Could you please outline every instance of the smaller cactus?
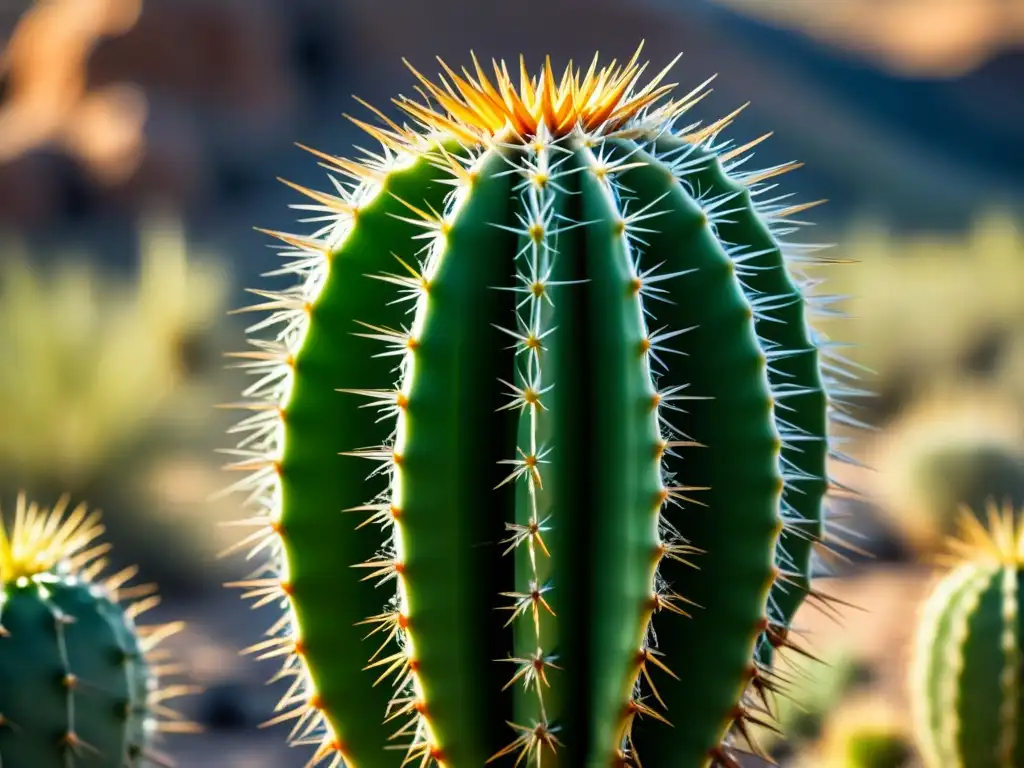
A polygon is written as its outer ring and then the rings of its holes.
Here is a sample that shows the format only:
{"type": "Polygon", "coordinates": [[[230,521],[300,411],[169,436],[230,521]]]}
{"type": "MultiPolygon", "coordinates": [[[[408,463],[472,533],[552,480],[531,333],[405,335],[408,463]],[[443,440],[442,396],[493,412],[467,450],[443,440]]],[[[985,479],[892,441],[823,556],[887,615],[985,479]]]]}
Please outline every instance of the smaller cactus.
{"type": "Polygon", "coordinates": [[[950,545],[956,566],[943,577],[924,604],[915,640],[910,692],[917,740],[928,768],[985,768],[1024,765],[1024,708],[1022,704],[1022,641],[1020,596],[1024,580],[1024,523],[1009,502],[999,507],[990,501],[987,505],[987,527],[965,507],[960,514],[961,536],[950,545]]]}
{"type": "Polygon", "coordinates": [[[127,587],[136,570],[130,567],[100,581],[109,546],[98,542],[103,532],[98,513],[80,503],[67,516],[68,501],[65,496],[52,510],[28,503],[23,493],[18,499],[13,527],[8,531],[0,514],[0,765],[4,768],[134,768],[168,763],[154,751],[151,742],[153,730],[191,730],[193,726],[166,708],[165,702],[190,691],[185,685],[158,688],[157,677],[163,671],[150,654],[154,647],[183,626],[179,623],[138,628],[134,619],[159,602],[150,585],[127,587]],[[169,718],[167,723],[156,723],[157,715],[169,718]],[[119,600],[136,600],[123,606],[119,600]]]}

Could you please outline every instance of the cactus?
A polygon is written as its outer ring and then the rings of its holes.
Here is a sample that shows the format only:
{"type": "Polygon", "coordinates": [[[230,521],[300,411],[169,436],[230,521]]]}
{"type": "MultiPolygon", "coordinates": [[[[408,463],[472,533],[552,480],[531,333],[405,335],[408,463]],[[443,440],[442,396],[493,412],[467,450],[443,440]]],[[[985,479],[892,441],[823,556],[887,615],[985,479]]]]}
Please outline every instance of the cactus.
{"type": "Polygon", "coordinates": [[[961,533],[950,549],[955,566],[942,578],[924,603],[915,639],[910,690],[916,737],[928,768],[956,765],[962,768],[1020,765],[1024,759],[1024,711],[1020,706],[1021,642],[1019,596],[1024,580],[1024,523],[1011,504],[986,504],[987,525],[965,507],[960,518],[961,533]]]}
{"type": "Polygon", "coordinates": [[[271,722],[293,722],[292,741],[317,745],[311,762],[360,766],[513,764],[696,766],[738,764],[727,732],[744,733],[777,682],[770,668],[773,648],[790,645],[789,620],[809,593],[813,544],[822,538],[828,404],[845,394],[821,369],[844,370],[832,344],[809,328],[804,267],[823,258],[782,240],[806,206],[764,197],[790,165],[742,171],[753,146],[718,142],[734,114],[704,127],[677,122],[707,91],[669,99],[668,68],[640,88],[639,50],[629,63],[554,74],[549,60],[536,78],[522,64],[518,89],[505,63],[447,73],[439,86],[413,70],[426,101],[398,100],[413,128],[374,110],[381,124],[352,119],[384,148],[357,162],[312,150],[332,173],[332,194],[297,187],[318,229],[309,236],[275,232],[297,286],[281,292],[260,290],[251,349],[237,354],[258,378],[234,407],[246,411],[232,469],[247,473],[236,485],[254,510],[239,546],[268,559],[242,586],[258,605],[278,603],[285,613],[251,653],[285,659],[282,674],[295,680],[271,722]]]}
{"type": "Polygon", "coordinates": [[[50,511],[28,503],[23,493],[18,499],[13,526],[9,533],[0,516],[0,764],[5,768],[139,768],[168,762],[152,745],[153,729],[185,731],[193,727],[166,706],[168,701],[191,691],[184,685],[158,687],[158,676],[169,667],[159,665],[152,649],[182,627],[179,623],[141,628],[134,620],[158,601],[150,586],[127,586],[136,571],[131,567],[99,581],[106,564],[107,546],[97,542],[103,531],[96,514],[80,504],[65,516],[68,505],[66,496],[50,511]],[[157,722],[158,716],[169,717],[166,722],[157,722]],[[136,599],[125,606],[119,601],[136,599]]]}

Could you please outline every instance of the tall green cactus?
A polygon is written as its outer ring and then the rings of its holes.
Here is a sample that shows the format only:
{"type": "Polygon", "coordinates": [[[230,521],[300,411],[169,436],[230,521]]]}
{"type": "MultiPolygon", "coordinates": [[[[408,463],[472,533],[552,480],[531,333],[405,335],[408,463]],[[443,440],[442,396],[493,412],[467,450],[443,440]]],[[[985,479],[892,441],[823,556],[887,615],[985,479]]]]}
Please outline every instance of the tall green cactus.
{"type": "Polygon", "coordinates": [[[938,584],[924,604],[916,635],[910,689],[917,739],[928,768],[986,768],[1024,765],[1024,702],[1022,698],[1022,640],[1020,596],[1024,586],[1024,522],[1009,503],[1000,507],[988,504],[988,528],[966,509],[961,517],[962,536],[956,541],[953,553],[958,562],[938,584]]]}
{"type": "Polygon", "coordinates": [[[191,730],[191,726],[166,707],[166,702],[191,690],[181,685],[158,687],[158,675],[170,669],[153,656],[154,647],[181,627],[179,623],[142,628],[134,620],[158,601],[150,586],[128,587],[136,569],[126,569],[101,581],[97,579],[105,568],[107,546],[97,543],[103,531],[96,514],[80,504],[66,516],[67,498],[48,511],[28,502],[23,494],[18,500],[13,527],[9,534],[0,516],[0,765],[4,768],[128,768],[169,764],[153,747],[154,729],[191,730]],[[136,599],[126,606],[118,601],[136,599]]]}
{"type": "Polygon", "coordinates": [[[736,147],[718,141],[733,115],[705,127],[676,125],[708,85],[674,99],[662,73],[640,88],[639,50],[628,64],[554,74],[549,62],[536,78],[522,65],[518,89],[504,63],[446,74],[439,86],[416,73],[425,102],[396,101],[414,124],[356,122],[384,147],[358,162],[316,152],[333,175],[333,195],[300,188],[319,227],[310,237],[276,232],[298,285],[282,292],[255,291],[269,315],[250,330],[278,329],[239,355],[259,378],[235,407],[247,410],[234,468],[249,473],[234,487],[249,493],[254,531],[240,543],[272,557],[243,585],[259,604],[280,601],[286,613],[253,652],[285,658],[284,674],[295,677],[274,721],[295,721],[293,740],[318,745],[313,762],[371,768],[398,766],[405,759],[457,768],[526,760],[567,766],[736,764],[729,735],[759,716],[752,695],[774,689],[770,650],[788,643],[788,622],[809,592],[813,544],[823,536],[827,407],[845,393],[825,385],[845,368],[832,346],[808,328],[803,266],[823,259],[782,241],[805,206],[763,197],[790,166],[741,172],[755,142],[736,147]]]}

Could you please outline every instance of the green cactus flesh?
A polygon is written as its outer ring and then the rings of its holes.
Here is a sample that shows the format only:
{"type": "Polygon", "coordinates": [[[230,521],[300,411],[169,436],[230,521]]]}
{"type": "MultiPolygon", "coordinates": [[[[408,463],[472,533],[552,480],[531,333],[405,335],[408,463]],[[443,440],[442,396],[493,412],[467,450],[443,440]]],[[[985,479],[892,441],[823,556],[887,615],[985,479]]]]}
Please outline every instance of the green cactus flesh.
{"type": "Polygon", "coordinates": [[[928,767],[956,765],[965,768],[1005,768],[1024,764],[1024,705],[1021,690],[1021,624],[1020,597],[1024,584],[1024,529],[1009,504],[1000,511],[990,504],[987,530],[972,514],[961,517],[966,537],[957,547],[964,560],[941,580],[925,603],[917,631],[911,681],[911,692],[917,738],[928,767]]]}
{"type": "Polygon", "coordinates": [[[93,751],[105,757],[104,765],[119,767],[128,751],[142,746],[129,743],[128,733],[137,734],[138,707],[134,701],[133,676],[138,649],[122,647],[120,634],[113,623],[118,617],[108,612],[111,605],[104,596],[94,594],[89,585],[40,576],[21,587],[7,587],[4,594],[3,623],[10,636],[4,639],[0,662],[0,677],[4,682],[0,705],[13,726],[0,733],[0,753],[5,763],[17,766],[64,766],[67,752],[80,752],[82,762],[95,761],[88,753],[93,751]],[[79,680],[103,693],[95,700],[76,692],[79,680]],[[79,747],[78,740],[90,746],[79,747]]]}
{"type": "Polygon", "coordinates": [[[286,613],[253,652],[284,657],[284,672],[295,679],[273,722],[293,722],[293,741],[318,744],[313,760],[364,768],[399,766],[405,759],[457,768],[526,760],[568,766],[735,764],[731,733],[756,716],[750,693],[774,688],[770,650],[786,644],[790,619],[809,592],[812,544],[822,539],[828,404],[842,403],[830,373],[846,374],[830,343],[811,332],[801,262],[821,260],[794,250],[792,275],[782,237],[799,207],[757,201],[781,169],[738,173],[752,146],[717,146],[726,119],[704,128],[675,126],[704,90],[655,106],[669,91],[655,82],[635,92],[636,58],[630,64],[555,78],[550,68],[515,89],[503,64],[493,76],[449,73],[451,89],[420,80],[440,108],[400,101],[419,127],[359,124],[383,143],[383,154],[358,163],[317,153],[340,178],[331,195],[300,188],[321,228],[309,237],[277,233],[299,285],[283,292],[258,291],[268,316],[251,330],[279,329],[239,356],[260,378],[246,393],[236,469],[250,472],[238,485],[255,509],[246,545],[273,555],[246,584],[260,604],[279,600],[286,613]]]}
{"type": "MultiPolygon", "coordinates": [[[[136,768],[164,763],[151,746],[156,719],[152,708],[162,696],[157,687],[157,670],[146,653],[178,625],[157,628],[144,637],[133,618],[154,602],[149,599],[126,607],[118,603],[117,592],[133,571],[125,571],[103,582],[93,580],[105,564],[99,557],[106,548],[90,544],[101,530],[80,506],[62,525],[63,505],[45,513],[21,499],[14,531],[9,537],[0,525],[0,765],[4,768],[136,768]]],[[[184,691],[165,689],[163,699],[184,691]]]]}
{"type": "MultiPolygon", "coordinates": [[[[778,235],[789,230],[786,220],[810,206],[790,205],[785,202],[756,206],[751,204],[749,181],[731,178],[720,162],[714,162],[714,149],[692,148],[679,138],[661,136],[655,146],[686,155],[694,170],[687,183],[690,190],[701,190],[709,199],[708,208],[725,208],[717,215],[716,236],[730,245],[731,256],[743,265],[743,289],[751,305],[775,320],[756,324],[759,343],[772,363],[768,370],[775,407],[776,429],[784,438],[781,450],[782,470],[786,481],[781,508],[785,525],[775,553],[779,576],[772,588],[768,611],[774,628],[788,627],[810,588],[813,544],[825,535],[822,505],[828,486],[825,461],[830,449],[826,439],[828,394],[832,395],[835,408],[838,396],[859,394],[854,388],[833,386],[827,394],[817,346],[825,340],[816,339],[807,323],[802,290],[788,270],[778,235]],[[770,229],[764,213],[775,219],[776,226],[770,229]]],[[[759,657],[768,664],[773,646],[782,639],[768,631],[759,639],[759,657]]],[[[794,254],[789,265],[799,267],[799,254],[794,254]]]]}

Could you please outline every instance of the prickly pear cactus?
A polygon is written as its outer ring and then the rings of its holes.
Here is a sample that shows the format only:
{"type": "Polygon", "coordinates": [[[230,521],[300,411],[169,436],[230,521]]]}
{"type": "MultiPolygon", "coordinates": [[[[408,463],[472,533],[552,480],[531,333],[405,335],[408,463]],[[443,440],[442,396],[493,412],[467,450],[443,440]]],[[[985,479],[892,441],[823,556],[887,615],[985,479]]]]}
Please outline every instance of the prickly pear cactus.
{"type": "Polygon", "coordinates": [[[189,691],[184,686],[157,688],[157,676],[161,671],[150,651],[181,625],[138,628],[134,619],[157,602],[150,587],[126,587],[136,569],[127,569],[101,581],[107,547],[97,541],[103,530],[96,515],[80,505],[67,514],[66,498],[51,510],[44,510],[20,496],[9,534],[0,517],[0,765],[4,768],[134,768],[168,763],[152,748],[154,726],[168,730],[188,730],[188,725],[165,707],[168,700],[189,691]],[[166,725],[156,722],[161,714],[172,716],[166,725]],[[118,600],[140,598],[125,606],[118,600]]]}
{"type": "Polygon", "coordinates": [[[828,400],[821,362],[833,350],[810,331],[801,270],[821,258],[783,240],[803,208],[771,193],[775,177],[793,166],[746,170],[752,147],[719,141],[733,115],[703,127],[680,123],[706,89],[671,98],[664,72],[642,84],[638,52],[626,65],[587,68],[512,75],[504,63],[457,73],[446,66],[440,86],[416,73],[424,101],[397,101],[413,124],[355,122],[383,146],[356,162],[316,152],[331,173],[331,194],[299,188],[316,229],[310,236],[275,233],[296,286],[280,292],[260,290],[251,350],[237,354],[258,378],[235,407],[246,411],[234,469],[248,473],[235,487],[250,494],[252,534],[239,545],[272,557],[252,578],[239,583],[260,604],[279,601],[286,613],[253,652],[282,658],[294,684],[273,722],[294,722],[294,741],[319,744],[313,762],[387,768],[408,760],[457,768],[502,764],[697,766],[736,763],[726,733],[743,733],[758,710],[745,693],[765,695],[777,686],[769,665],[773,648],[790,644],[788,621],[809,593],[812,545],[822,537],[828,400]]]}
{"type": "Polygon", "coordinates": [[[1021,626],[1020,596],[1024,585],[1024,524],[1010,503],[999,508],[989,504],[987,527],[966,509],[961,516],[961,536],[954,544],[955,567],[941,580],[925,603],[916,633],[910,690],[917,739],[928,768],[1014,766],[1024,764],[1024,709],[1021,705],[1021,626]]]}

